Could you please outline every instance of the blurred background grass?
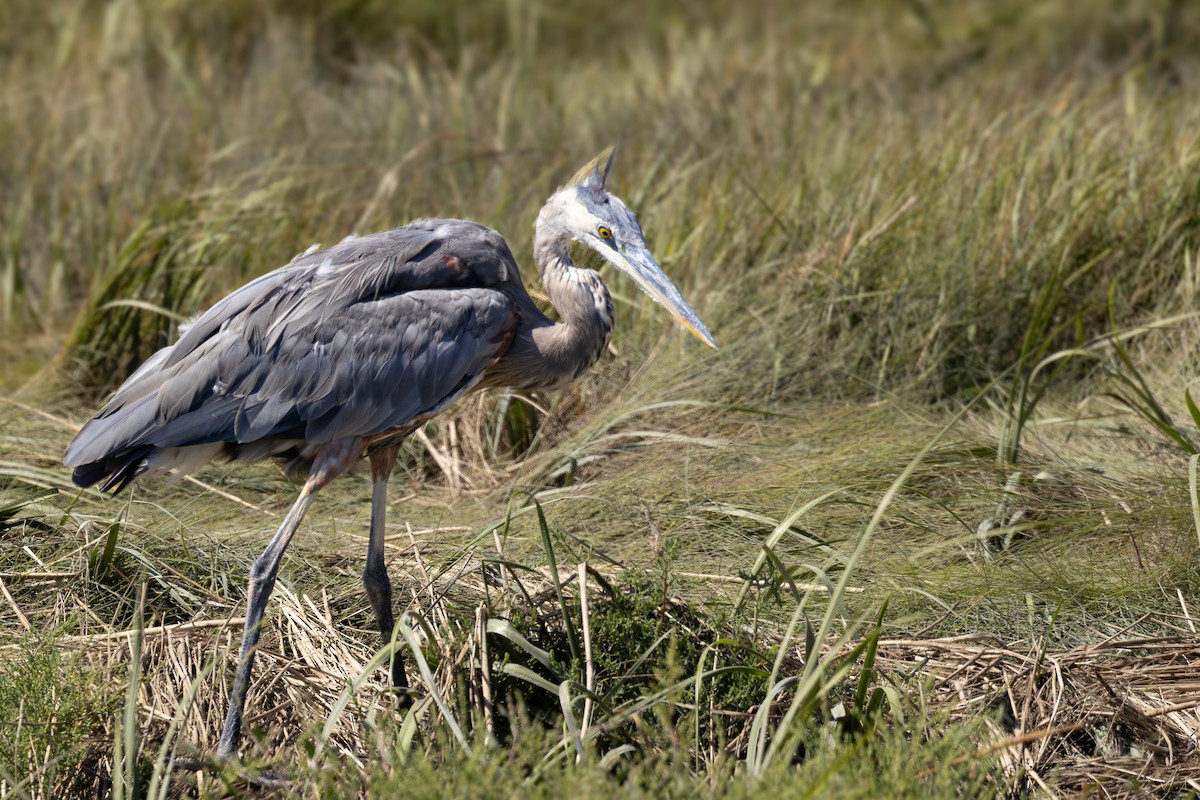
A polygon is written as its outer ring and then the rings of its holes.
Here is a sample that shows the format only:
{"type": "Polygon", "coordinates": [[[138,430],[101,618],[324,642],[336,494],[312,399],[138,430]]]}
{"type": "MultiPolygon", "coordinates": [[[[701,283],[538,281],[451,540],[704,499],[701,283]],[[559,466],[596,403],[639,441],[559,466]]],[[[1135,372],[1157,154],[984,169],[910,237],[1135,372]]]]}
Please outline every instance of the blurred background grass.
{"type": "MultiPolygon", "coordinates": [[[[1199,189],[1190,168],[1197,119],[1186,86],[1199,44],[1185,3],[1100,2],[1086,15],[1058,3],[751,3],[732,16],[719,4],[599,4],[563,10],[519,0],[463,4],[122,2],[11,3],[7,14],[2,105],[0,323],[21,342],[6,350],[5,383],[13,389],[66,337],[68,365],[94,393],[108,389],[172,333],[172,313],[187,314],[308,246],[434,214],[481,219],[506,233],[527,265],[530,223],[541,201],[602,143],[622,139],[621,189],[643,214],[658,253],[736,350],[732,382],[720,394],[750,396],[915,388],[934,400],[969,390],[1006,368],[1029,324],[1039,286],[1089,264],[1088,276],[1071,284],[1061,313],[1081,315],[1076,337],[1105,332],[1104,299],[1114,283],[1129,316],[1174,312],[1194,298],[1184,255],[1195,251],[1199,189]]],[[[650,333],[626,324],[626,346],[650,333]]]]}
{"type": "MultiPolygon", "coordinates": [[[[0,34],[0,417],[0,558],[8,575],[63,572],[69,579],[16,579],[3,635],[50,686],[75,681],[76,661],[46,654],[71,636],[129,628],[140,582],[149,582],[147,617],[162,624],[218,617],[238,607],[245,570],[275,523],[194,485],[139,487],[130,503],[73,492],[59,458],[72,429],[189,315],[310,246],[432,215],[474,218],[503,232],[532,282],[531,225],[544,198],[605,145],[621,140],[615,189],[639,214],[652,250],[713,331],[723,350],[702,352],[622,278],[605,272],[618,303],[614,351],[576,389],[525,399],[494,394],[470,400],[410,443],[392,516],[418,529],[391,552],[397,584],[419,582],[411,551],[423,551],[439,575],[488,541],[513,488],[537,491],[571,561],[610,558],[624,567],[670,566],[669,595],[724,615],[776,523],[819,496],[838,489],[771,545],[799,580],[811,563],[836,577],[889,483],[955,414],[974,404],[905,484],[855,568],[855,617],[870,618],[886,597],[896,636],[993,634],[1013,647],[1086,646],[1130,629],[1149,636],[1173,632],[1196,589],[1197,549],[1186,461],[1196,436],[1182,393],[1195,374],[1193,313],[1200,288],[1200,9],[1182,0],[897,0],[712,2],[375,2],[6,0],[0,34]],[[105,560],[103,544],[115,524],[123,547],[105,560]]],[[[955,716],[953,734],[903,736],[903,719],[849,756],[810,734],[806,774],[831,793],[1023,791],[1037,782],[1012,764],[962,771],[990,707],[955,716]],[[885,775],[870,764],[909,765],[936,738],[940,772],[907,765],[885,775]]],[[[323,501],[283,575],[303,597],[326,591],[354,646],[372,642],[358,580],[367,489],[352,479],[323,501]]],[[[734,793],[733,766],[714,757],[693,774],[670,771],[676,743],[655,743],[629,785],[734,793]]],[[[70,753],[102,787],[112,773],[109,704],[63,693],[82,721],[70,753]]],[[[200,477],[260,507],[275,510],[291,491],[275,470],[215,466],[200,477]]],[[[14,784],[53,795],[64,771],[40,756],[41,739],[5,759],[14,784]]],[[[305,785],[388,786],[392,774],[320,766],[305,785]]],[[[613,791],[604,770],[546,776],[539,791],[613,791]]],[[[507,556],[533,564],[544,555],[528,513],[514,524],[507,556]]],[[[91,657],[96,692],[123,695],[119,653],[91,657]]],[[[775,645],[792,608],[760,600],[753,626],[775,645]]],[[[908,716],[947,725],[946,710],[916,700],[908,716]]],[[[447,755],[430,732],[430,786],[447,755]]],[[[1035,772],[1065,752],[1047,749],[1022,768],[1035,772]]],[[[521,764],[552,746],[534,736],[521,764]]],[[[28,707],[0,685],[4,707],[28,707]]],[[[490,761],[462,774],[494,776],[490,761]]]]}

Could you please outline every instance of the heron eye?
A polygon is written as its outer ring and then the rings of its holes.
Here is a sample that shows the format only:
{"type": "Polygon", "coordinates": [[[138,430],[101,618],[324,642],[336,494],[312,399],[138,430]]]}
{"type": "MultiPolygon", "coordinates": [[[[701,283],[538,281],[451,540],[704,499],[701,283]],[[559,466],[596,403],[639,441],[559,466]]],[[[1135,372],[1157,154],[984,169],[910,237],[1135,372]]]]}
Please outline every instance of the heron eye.
{"type": "Polygon", "coordinates": [[[613,234],[609,228],[604,226],[600,226],[597,232],[601,239],[610,240],[613,238],[613,234]]]}

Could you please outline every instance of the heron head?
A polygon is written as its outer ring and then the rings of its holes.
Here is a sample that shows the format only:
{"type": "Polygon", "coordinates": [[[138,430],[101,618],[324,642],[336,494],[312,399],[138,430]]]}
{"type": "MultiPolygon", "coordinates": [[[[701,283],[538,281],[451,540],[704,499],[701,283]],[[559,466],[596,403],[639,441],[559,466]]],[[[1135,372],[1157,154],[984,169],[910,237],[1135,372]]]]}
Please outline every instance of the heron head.
{"type": "Polygon", "coordinates": [[[711,333],[672,283],[649,250],[636,215],[621,200],[605,188],[616,150],[615,146],[609,153],[602,170],[599,165],[603,154],[580,172],[574,181],[554,195],[545,208],[555,220],[560,234],[588,247],[609,263],[632,278],[639,287],[664,307],[702,342],[717,348],[711,333]]]}

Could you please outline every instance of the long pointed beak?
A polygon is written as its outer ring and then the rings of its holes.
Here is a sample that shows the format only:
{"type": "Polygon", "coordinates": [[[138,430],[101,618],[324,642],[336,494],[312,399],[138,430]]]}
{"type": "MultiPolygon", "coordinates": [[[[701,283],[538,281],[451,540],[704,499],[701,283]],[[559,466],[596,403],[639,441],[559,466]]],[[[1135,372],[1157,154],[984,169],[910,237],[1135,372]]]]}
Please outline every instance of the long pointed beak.
{"type": "Polygon", "coordinates": [[[711,334],[695,312],[678,291],[647,249],[638,247],[625,247],[618,253],[614,252],[602,253],[612,264],[630,276],[649,296],[662,305],[697,338],[714,349],[719,349],[711,334]]]}

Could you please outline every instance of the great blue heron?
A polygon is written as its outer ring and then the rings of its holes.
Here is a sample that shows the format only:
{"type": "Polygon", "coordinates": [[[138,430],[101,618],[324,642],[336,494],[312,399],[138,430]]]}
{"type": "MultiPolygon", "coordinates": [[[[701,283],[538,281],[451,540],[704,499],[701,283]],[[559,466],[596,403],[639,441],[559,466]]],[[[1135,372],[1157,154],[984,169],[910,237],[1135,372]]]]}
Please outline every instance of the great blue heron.
{"type": "MultiPolygon", "coordinates": [[[[229,706],[218,747],[218,759],[235,755],[262,618],[283,554],[317,491],[367,456],[373,481],[369,542],[363,580],[382,638],[390,643],[395,622],[384,551],[386,488],[403,438],[468,392],[485,387],[547,388],[576,380],[605,351],[613,326],[612,298],[597,272],[572,264],[570,243],[583,243],[630,277],[707,345],[717,347],[711,335],[650,254],[635,214],[604,188],[613,157],[551,196],[537,216],[533,257],[561,323],[547,319],[527,294],[510,248],[495,230],[463,220],[420,220],[394,230],[348,239],[331,248],[306,254],[232,292],[187,327],[175,344],[153,354],[80,431],[64,454],[76,484],[116,492],[144,474],[194,470],[219,454],[245,462],[275,456],[307,470],[307,480],[278,531],[250,571],[245,630],[229,706]]],[[[394,658],[392,680],[398,686],[408,686],[402,659],[394,658]]]]}

